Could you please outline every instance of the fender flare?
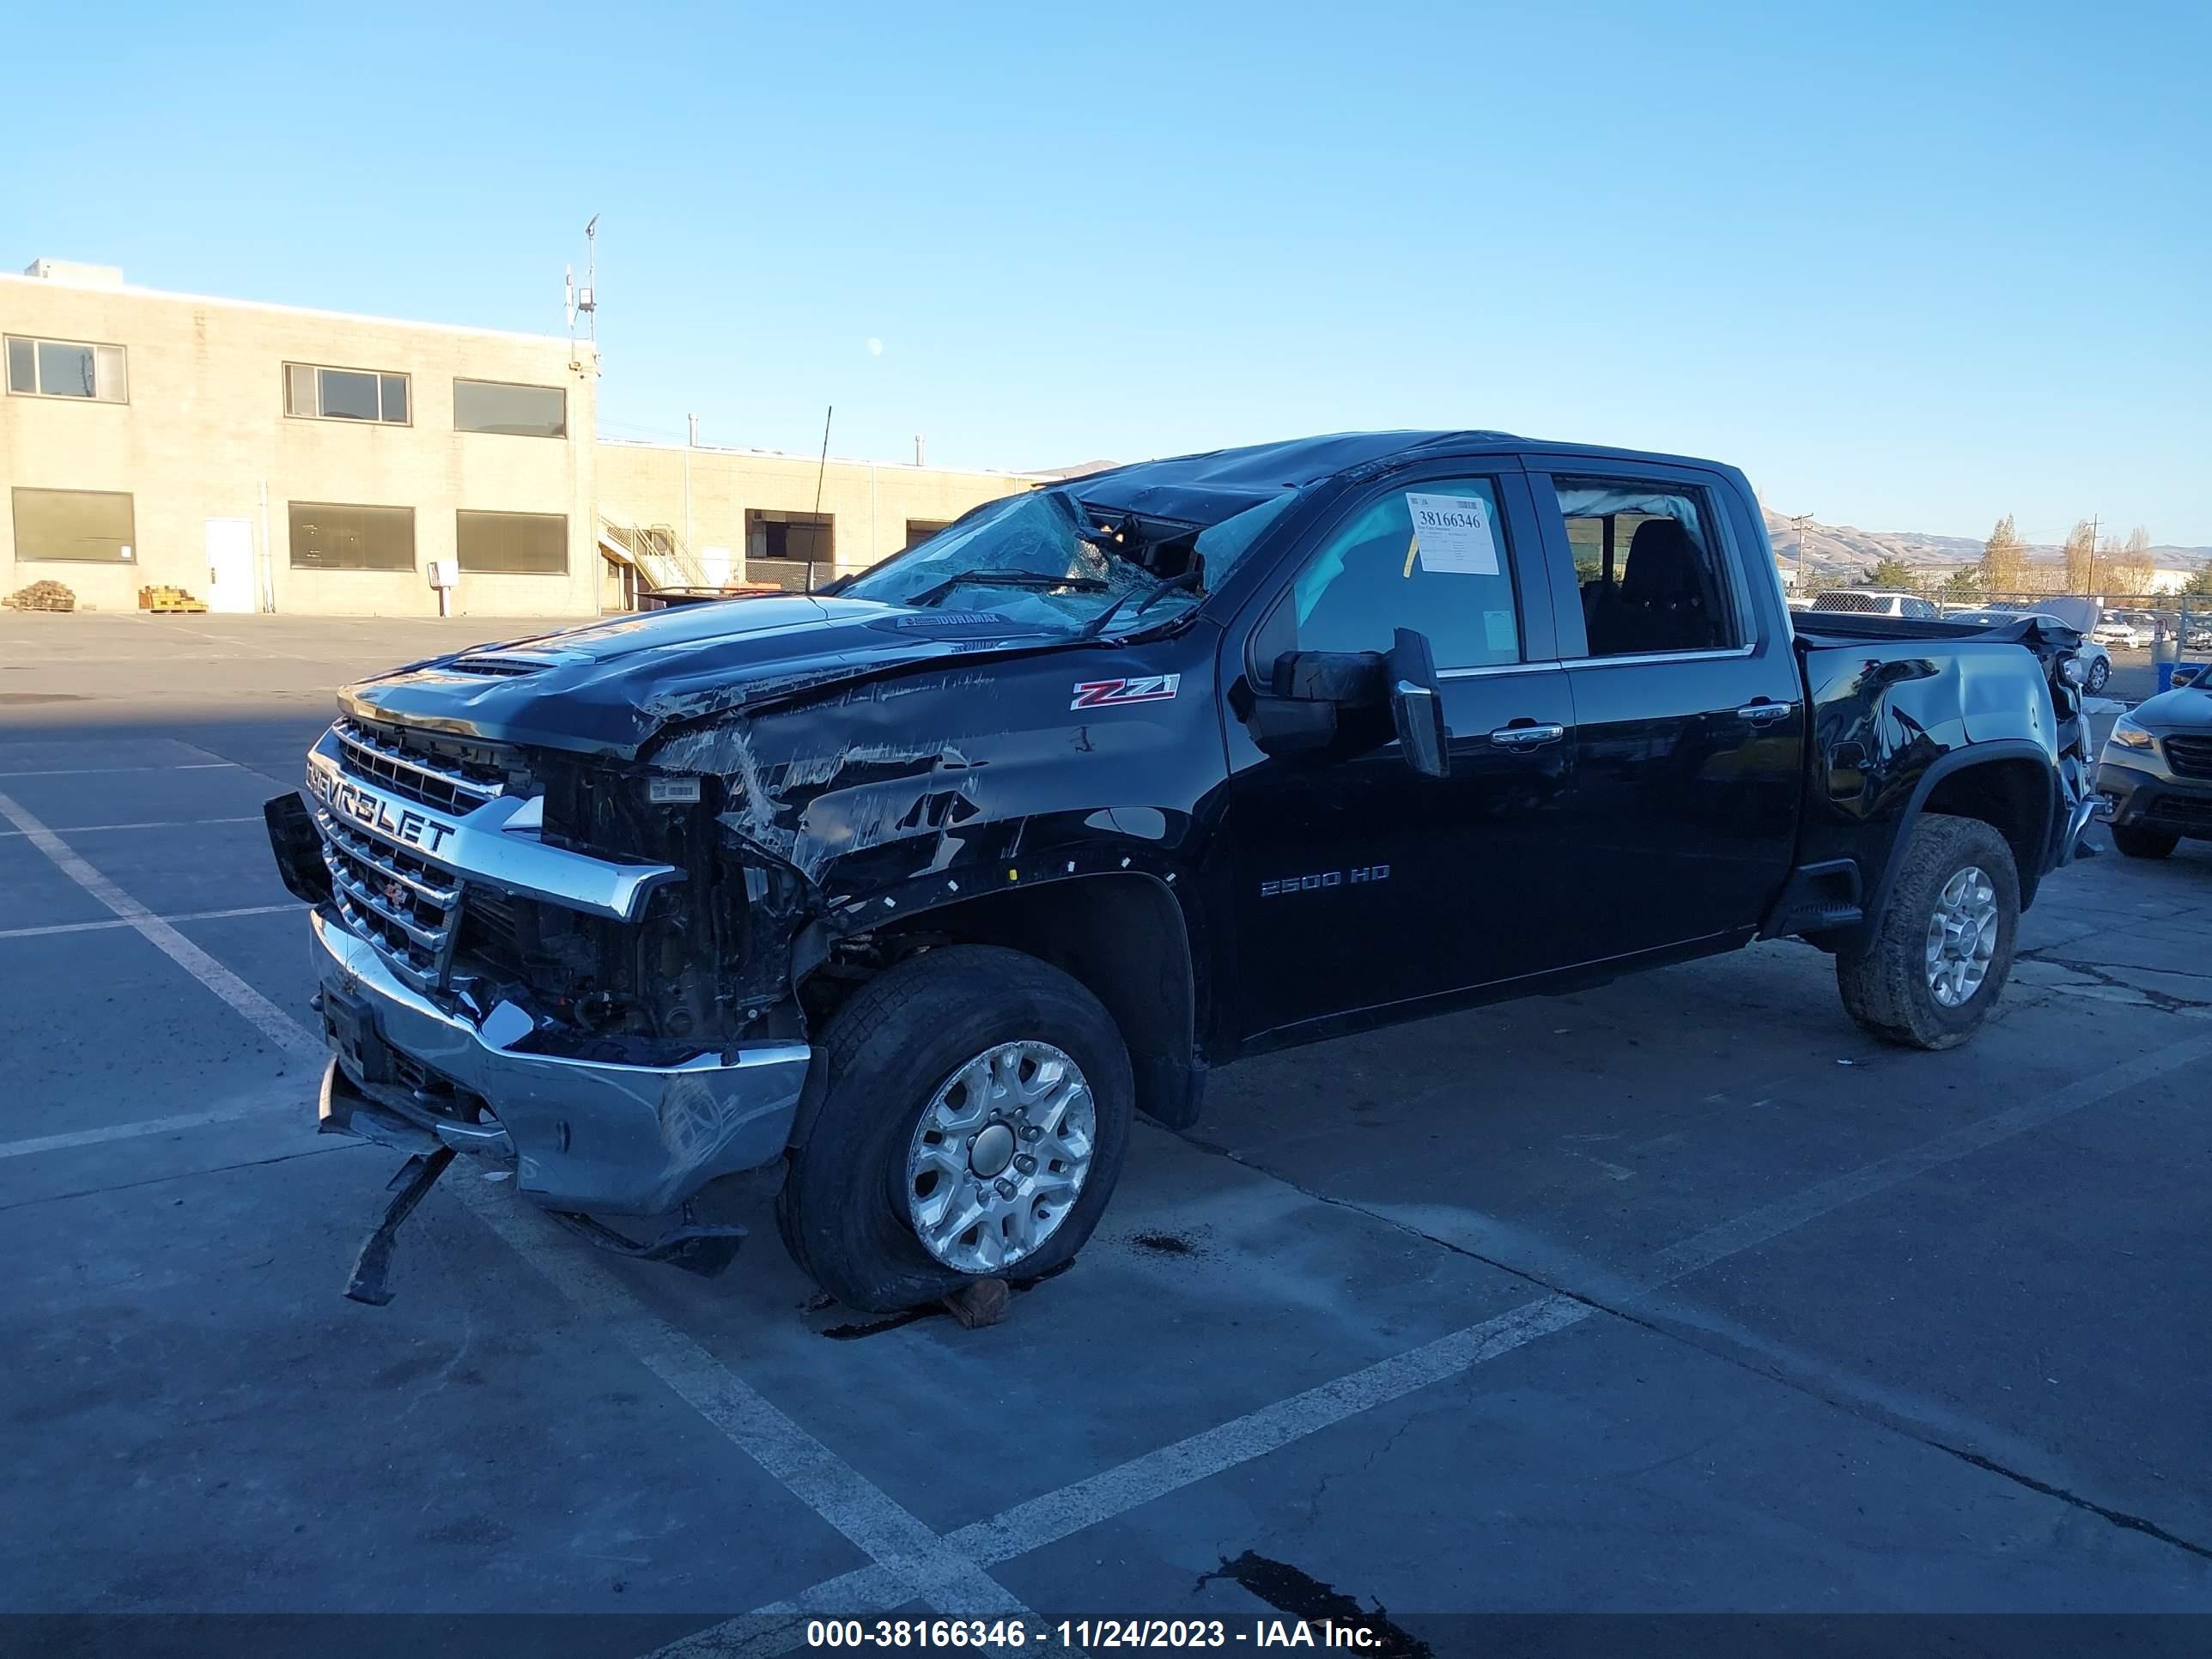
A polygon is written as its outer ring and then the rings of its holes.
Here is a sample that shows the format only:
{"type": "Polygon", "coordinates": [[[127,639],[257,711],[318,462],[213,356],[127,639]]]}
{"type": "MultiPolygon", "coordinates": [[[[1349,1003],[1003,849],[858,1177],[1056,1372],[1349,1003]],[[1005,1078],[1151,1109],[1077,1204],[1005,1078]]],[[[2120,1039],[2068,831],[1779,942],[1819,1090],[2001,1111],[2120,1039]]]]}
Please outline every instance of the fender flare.
{"type": "MultiPolygon", "coordinates": [[[[1980,765],[2014,760],[2027,760],[2052,776],[2052,789],[2046,793],[2043,817],[2031,844],[2041,853],[2049,848],[2057,802],[2054,756],[2045,747],[2026,738],[2003,738],[1969,744],[1937,757],[1921,775],[1906,805],[1896,821],[1896,830],[1872,890],[1855,944],[1863,944],[1871,935],[1887,910],[1912,829],[1936,787],[1948,777],[1980,765]]],[[[2020,872],[2023,894],[2032,894],[2042,872],[2023,869],[2020,872]]]]}

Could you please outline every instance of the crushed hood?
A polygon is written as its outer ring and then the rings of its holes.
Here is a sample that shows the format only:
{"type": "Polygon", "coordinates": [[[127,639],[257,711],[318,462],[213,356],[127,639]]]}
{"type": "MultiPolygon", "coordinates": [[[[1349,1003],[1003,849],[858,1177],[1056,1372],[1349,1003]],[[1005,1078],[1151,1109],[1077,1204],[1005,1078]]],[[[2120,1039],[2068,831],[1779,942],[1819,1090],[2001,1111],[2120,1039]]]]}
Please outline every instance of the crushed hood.
{"type": "Polygon", "coordinates": [[[404,667],[341,691],[340,702],[349,713],[483,738],[629,757],[664,727],[916,664],[989,652],[1049,647],[1065,640],[991,612],[920,610],[826,596],[789,594],[709,602],[612,618],[577,628],[468,650],[404,667]]]}

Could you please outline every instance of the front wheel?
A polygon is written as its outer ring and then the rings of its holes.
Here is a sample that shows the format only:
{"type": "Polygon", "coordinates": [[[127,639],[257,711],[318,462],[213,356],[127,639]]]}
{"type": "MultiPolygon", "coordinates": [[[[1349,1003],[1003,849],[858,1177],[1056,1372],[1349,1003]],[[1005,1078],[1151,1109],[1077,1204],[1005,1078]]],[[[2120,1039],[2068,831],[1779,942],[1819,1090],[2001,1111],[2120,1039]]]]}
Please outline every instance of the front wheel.
{"type": "Polygon", "coordinates": [[[2179,845],[2179,837],[2135,825],[2113,825],[2111,831],[2115,846],[2124,854],[2132,859],[2161,860],[2170,856],[2179,845]]]}
{"type": "Polygon", "coordinates": [[[2111,665],[2108,658],[2100,657],[2092,663],[2086,678],[2085,689],[2091,696],[2101,693],[2108,683],[2111,673],[2111,665]]]}
{"type": "Polygon", "coordinates": [[[1133,1078],[1119,1029],[1094,996],[1070,975],[1020,951],[957,945],[926,951],[886,971],[858,993],[830,1024],[823,1043],[828,1073],[821,1110],[792,1156],[777,1206],[781,1231],[793,1259],[837,1300],[862,1311],[890,1312],[931,1303],[978,1279],[1033,1279],[1067,1262],[1091,1235],[1119,1177],[1133,1118],[1133,1078]]]}
{"type": "Polygon", "coordinates": [[[1913,824],[1887,906],[1865,951],[1838,955],[1838,983],[1846,1011],[1862,1028],[1884,1042],[1935,1051],[1963,1043],[1984,1022],[2007,980],[2014,955],[2020,911],[2018,875],[2010,846],[1995,828],[1979,820],[1924,813],[1913,824]]]}

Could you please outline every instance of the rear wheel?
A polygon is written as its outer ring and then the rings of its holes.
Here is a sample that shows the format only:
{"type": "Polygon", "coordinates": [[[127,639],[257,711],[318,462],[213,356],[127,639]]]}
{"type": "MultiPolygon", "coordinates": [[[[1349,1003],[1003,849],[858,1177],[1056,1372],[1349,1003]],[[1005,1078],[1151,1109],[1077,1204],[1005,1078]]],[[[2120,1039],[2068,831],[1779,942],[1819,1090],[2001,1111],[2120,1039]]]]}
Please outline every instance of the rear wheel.
{"type": "Polygon", "coordinates": [[[2101,693],[2109,681],[2111,672],[2109,658],[2100,656],[2091,664],[2086,678],[2085,690],[2092,695],[2101,693]]]}
{"type": "Polygon", "coordinates": [[[1838,983],[1846,1011],[1862,1028],[1885,1042],[1926,1049],[1946,1049],[1964,1042],[1987,1017],[2008,975],[2015,944],[2020,907],[2018,878],[2010,846],[1995,828],[1978,820],[1924,813],[1913,824],[1886,908],[1865,951],[1837,957],[1838,983]]]}
{"type": "Polygon", "coordinates": [[[2136,859],[2160,860],[2168,857],[2177,848],[2179,837],[2138,826],[2113,825],[2111,831],[2115,846],[2123,854],[2136,859]]]}
{"type": "Polygon", "coordinates": [[[837,1300],[865,1311],[894,1311],[933,1302],[978,1279],[1033,1279],[1067,1262],[1091,1235],[1117,1181],[1134,1114],[1133,1075],[1119,1030],[1097,1000],[1070,975],[1020,951],[959,945],[923,952],[873,980],[840,1012],[825,1033],[826,1090],[821,1111],[792,1158],[778,1203],[779,1226],[795,1261],[837,1300]]]}

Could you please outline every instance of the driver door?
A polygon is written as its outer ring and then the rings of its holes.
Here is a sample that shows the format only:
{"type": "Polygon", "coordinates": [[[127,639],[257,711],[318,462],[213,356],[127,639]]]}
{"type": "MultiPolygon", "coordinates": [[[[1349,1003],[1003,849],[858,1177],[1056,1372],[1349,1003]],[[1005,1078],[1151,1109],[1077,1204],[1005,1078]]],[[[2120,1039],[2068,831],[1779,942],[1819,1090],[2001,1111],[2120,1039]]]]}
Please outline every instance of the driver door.
{"type": "Polygon", "coordinates": [[[1284,563],[1284,579],[1225,643],[1224,682],[1242,677],[1225,715],[1231,768],[1226,833],[1233,850],[1236,985],[1227,988],[1240,1040],[1263,1046],[1416,1013],[1420,1001],[1562,966],[1573,933],[1560,926],[1559,894],[1573,880],[1567,825],[1575,781],[1574,720],[1567,676],[1556,661],[1552,606],[1528,493],[1517,463],[1489,457],[1412,471],[1352,493],[1284,563]],[[1433,653],[1447,729],[1448,775],[1421,776],[1405,762],[1386,709],[1340,709],[1335,738],[1319,749],[1273,753],[1248,711],[1271,684],[1273,661],[1285,651],[1389,652],[1401,627],[1424,634],[1433,653]]]}

